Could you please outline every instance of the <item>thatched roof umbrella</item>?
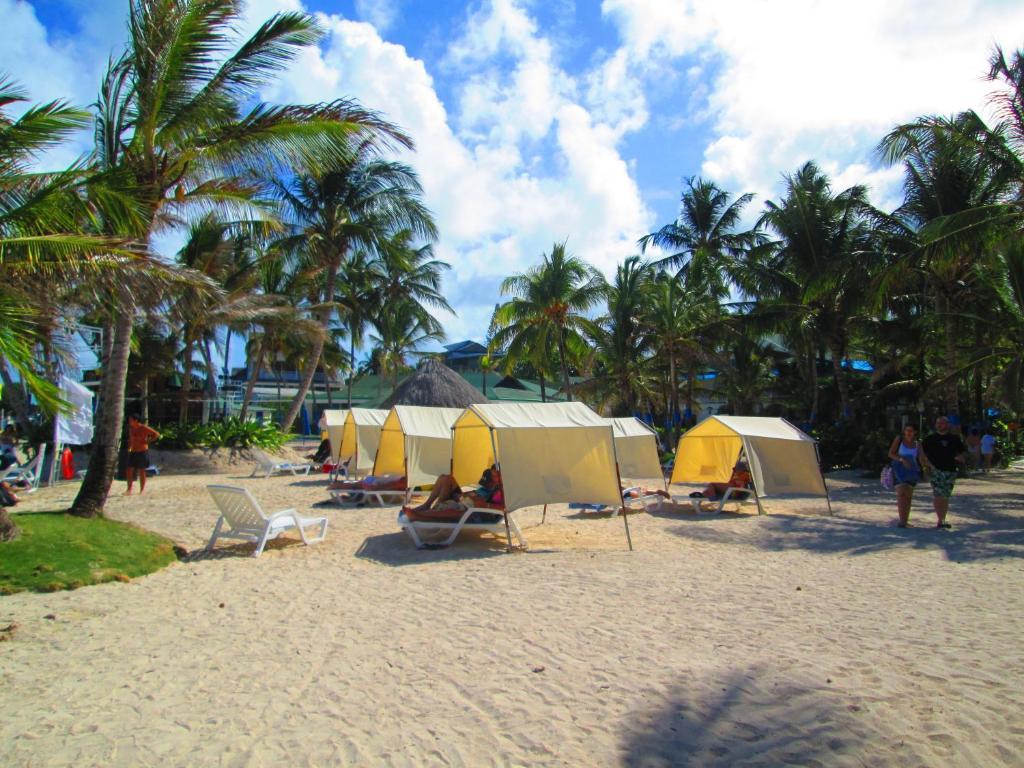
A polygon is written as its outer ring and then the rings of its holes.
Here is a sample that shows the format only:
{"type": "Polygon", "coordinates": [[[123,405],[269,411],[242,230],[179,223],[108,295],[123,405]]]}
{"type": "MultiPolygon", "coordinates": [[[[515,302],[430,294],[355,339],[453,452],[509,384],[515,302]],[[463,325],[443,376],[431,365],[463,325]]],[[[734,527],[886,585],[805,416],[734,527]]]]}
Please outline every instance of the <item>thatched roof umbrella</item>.
{"type": "Polygon", "coordinates": [[[458,374],[436,359],[428,359],[422,363],[418,369],[398,386],[389,398],[379,405],[383,409],[389,409],[396,404],[441,407],[465,408],[472,404],[489,402],[487,398],[458,374]]]}

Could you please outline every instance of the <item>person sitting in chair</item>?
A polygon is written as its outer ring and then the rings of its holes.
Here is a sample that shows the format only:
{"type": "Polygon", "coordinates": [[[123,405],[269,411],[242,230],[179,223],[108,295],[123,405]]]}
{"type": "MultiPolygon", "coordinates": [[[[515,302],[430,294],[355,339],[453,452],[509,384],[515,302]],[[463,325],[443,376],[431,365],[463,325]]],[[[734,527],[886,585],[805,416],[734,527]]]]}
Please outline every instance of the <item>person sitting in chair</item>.
{"type": "Polygon", "coordinates": [[[443,511],[456,512],[463,512],[470,507],[485,507],[489,506],[500,507],[504,503],[500,472],[494,464],[484,471],[476,489],[470,492],[464,492],[454,476],[450,474],[440,475],[436,480],[429,496],[423,504],[404,510],[413,514],[443,511]]]}
{"type": "MultiPolygon", "coordinates": [[[[739,460],[734,467],[729,481],[725,483],[710,483],[703,491],[691,493],[691,498],[706,498],[712,500],[720,499],[730,487],[741,489],[747,489],[752,481],[747,461],[739,460]]],[[[734,492],[731,498],[739,500],[749,497],[748,490],[734,492]]]]}

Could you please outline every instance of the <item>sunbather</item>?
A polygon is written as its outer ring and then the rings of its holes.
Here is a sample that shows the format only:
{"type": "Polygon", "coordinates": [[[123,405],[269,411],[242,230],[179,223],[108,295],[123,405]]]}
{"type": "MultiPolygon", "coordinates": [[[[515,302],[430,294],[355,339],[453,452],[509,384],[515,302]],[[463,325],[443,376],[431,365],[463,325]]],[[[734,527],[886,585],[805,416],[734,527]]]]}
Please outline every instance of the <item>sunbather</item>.
{"type": "Polygon", "coordinates": [[[431,511],[464,511],[470,507],[501,507],[504,502],[500,473],[495,465],[485,470],[476,489],[471,492],[463,492],[461,486],[453,475],[445,474],[438,477],[425,503],[407,510],[413,513],[421,513],[431,511]]]}
{"type": "Polygon", "coordinates": [[[623,495],[625,499],[657,495],[671,500],[671,495],[663,489],[651,489],[643,487],[633,486],[635,487],[622,488],[623,495]]]}
{"type": "Polygon", "coordinates": [[[337,481],[328,485],[328,490],[353,491],[365,490],[370,491],[401,490],[405,490],[407,485],[406,477],[395,474],[385,474],[374,476],[369,476],[358,481],[337,481]]]}
{"type": "MultiPolygon", "coordinates": [[[[751,482],[751,475],[746,461],[740,460],[734,467],[729,481],[725,483],[710,483],[703,491],[691,493],[692,498],[720,499],[730,487],[741,489],[747,489],[751,482]]],[[[746,498],[749,494],[748,490],[733,492],[732,498],[739,500],[746,498]]]]}

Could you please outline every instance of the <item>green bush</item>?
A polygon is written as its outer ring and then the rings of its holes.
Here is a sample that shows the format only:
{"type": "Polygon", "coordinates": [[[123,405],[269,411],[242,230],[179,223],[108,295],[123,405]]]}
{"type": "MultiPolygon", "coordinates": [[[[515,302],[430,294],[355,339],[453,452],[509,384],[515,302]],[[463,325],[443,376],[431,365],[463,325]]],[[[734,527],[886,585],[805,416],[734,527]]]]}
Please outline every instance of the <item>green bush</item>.
{"type": "Polygon", "coordinates": [[[231,417],[221,422],[211,422],[207,424],[186,423],[182,424],[171,424],[161,427],[161,438],[154,446],[158,448],[171,449],[184,449],[203,448],[211,450],[222,448],[232,448],[243,449],[255,447],[275,451],[280,449],[290,437],[271,424],[262,424],[252,421],[243,421],[235,417],[231,417]]]}
{"type": "Polygon", "coordinates": [[[895,435],[891,430],[879,429],[868,433],[864,437],[859,448],[852,457],[851,462],[854,467],[879,473],[883,467],[889,463],[888,453],[891,443],[895,435]]]}

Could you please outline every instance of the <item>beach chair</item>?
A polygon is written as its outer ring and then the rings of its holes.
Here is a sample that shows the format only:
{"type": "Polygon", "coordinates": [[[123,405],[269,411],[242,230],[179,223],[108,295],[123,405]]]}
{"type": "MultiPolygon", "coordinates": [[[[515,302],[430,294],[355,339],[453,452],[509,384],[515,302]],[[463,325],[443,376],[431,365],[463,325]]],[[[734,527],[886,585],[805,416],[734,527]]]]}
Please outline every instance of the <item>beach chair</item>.
{"type": "Polygon", "coordinates": [[[403,508],[398,515],[398,524],[410,537],[418,549],[447,547],[452,544],[463,530],[478,530],[487,531],[503,538],[506,536],[506,519],[508,524],[508,529],[518,542],[521,548],[526,549],[527,543],[514,519],[501,509],[471,507],[462,512],[440,512],[414,513],[403,508]],[[420,534],[446,533],[450,533],[444,540],[425,542],[420,534]]]}
{"type": "Polygon", "coordinates": [[[208,485],[207,489],[221,513],[205,550],[211,550],[219,538],[232,538],[255,542],[257,546],[252,556],[259,557],[267,542],[291,530],[297,530],[303,542],[307,545],[321,541],[325,538],[328,522],[328,517],[317,517],[307,518],[299,516],[295,509],[286,509],[267,515],[247,489],[220,485],[208,485]],[[319,526],[319,533],[311,538],[307,536],[305,528],[319,526]]]}
{"type": "Polygon", "coordinates": [[[623,505],[613,505],[594,503],[584,503],[572,502],[567,505],[569,509],[579,510],[584,513],[609,514],[618,514],[623,507],[629,512],[635,512],[648,511],[659,508],[663,497],[657,494],[645,494],[642,487],[636,486],[622,489],[623,505]],[[633,493],[638,494],[632,497],[633,493]]]}
{"type": "Polygon", "coordinates": [[[330,494],[333,501],[342,506],[351,505],[363,505],[372,500],[381,507],[390,504],[408,504],[413,490],[407,487],[404,476],[383,474],[375,477],[367,477],[360,481],[354,481],[347,483],[345,488],[331,490],[330,494]]]}
{"type": "Polygon", "coordinates": [[[672,503],[684,505],[690,503],[695,514],[700,514],[704,512],[703,504],[718,502],[716,513],[723,513],[726,503],[737,504],[736,511],[744,505],[757,504],[756,496],[750,488],[729,487],[722,496],[717,498],[683,496],[685,495],[672,495],[671,499],[672,503]],[[747,494],[742,496],[739,494],[747,494]]]}
{"type": "Polygon", "coordinates": [[[21,486],[21,491],[31,493],[37,490],[41,480],[43,464],[46,450],[46,444],[40,444],[34,459],[23,465],[8,467],[4,475],[0,479],[13,485],[21,486]]]}
{"type": "Polygon", "coordinates": [[[260,450],[256,449],[252,451],[256,460],[256,464],[250,477],[255,477],[257,473],[262,471],[262,477],[266,478],[278,473],[290,472],[293,475],[297,476],[301,474],[307,476],[312,468],[312,464],[302,464],[278,461],[268,455],[260,450]]]}

